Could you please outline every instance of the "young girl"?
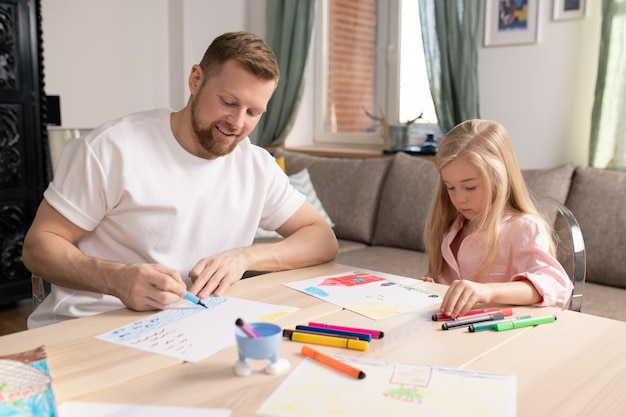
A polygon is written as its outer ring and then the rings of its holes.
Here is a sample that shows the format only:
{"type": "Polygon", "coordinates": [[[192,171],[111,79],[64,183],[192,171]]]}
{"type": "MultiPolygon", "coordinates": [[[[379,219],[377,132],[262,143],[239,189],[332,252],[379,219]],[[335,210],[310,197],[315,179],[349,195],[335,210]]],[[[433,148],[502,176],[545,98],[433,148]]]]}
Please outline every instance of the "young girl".
{"type": "Polygon", "coordinates": [[[462,315],[478,303],[554,306],[562,307],[569,301],[573,286],[567,274],[554,256],[555,250],[550,230],[532,202],[520,170],[507,132],[499,123],[485,120],[469,120],[458,125],[449,132],[440,144],[434,165],[440,174],[440,181],[429,212],[425,235],[426,249],[429,254],[429,277],[437,282],[450,285],[441,304],[441,312],[452,317],[462,315]]]}

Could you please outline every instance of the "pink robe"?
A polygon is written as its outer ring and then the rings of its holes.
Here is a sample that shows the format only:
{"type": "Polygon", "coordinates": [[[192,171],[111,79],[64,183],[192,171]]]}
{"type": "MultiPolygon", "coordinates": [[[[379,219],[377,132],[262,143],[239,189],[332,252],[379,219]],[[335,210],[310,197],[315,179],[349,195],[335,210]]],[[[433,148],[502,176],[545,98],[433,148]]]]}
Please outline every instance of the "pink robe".
{"type": "MultiPolygon", "coordinates": [[[[505,282],[526,280],[532,284],[542,297],[542,301],[536,305],[562,307],[569,301],[574,285],[561,265],[549,252],[549,236],[533,216],[528,215],[508,216],[501,221],[499,233],[499,248],[491,265],[479,282],[505,282]]],[[[449,267],[436,281],[448,285],[459,279],[475,280],[481,261],[486,255],[487,249],[480,234],[473,234],[466,237],[460,245],[456,260],[450,246],[463,225],[463,217],[459,216],[444,236],[441,249],[443,257],[449,267]]]]}

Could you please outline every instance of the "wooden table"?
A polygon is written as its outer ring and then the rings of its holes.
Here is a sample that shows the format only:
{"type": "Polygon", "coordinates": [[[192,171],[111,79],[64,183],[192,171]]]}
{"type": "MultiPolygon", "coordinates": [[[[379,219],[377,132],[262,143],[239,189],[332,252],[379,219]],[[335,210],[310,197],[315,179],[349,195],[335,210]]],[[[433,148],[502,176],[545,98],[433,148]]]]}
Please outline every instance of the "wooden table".
{"type": "MultiPolygon", "coordinates": [[[[240,281],[229,290],[229,296],[299,307],[297,311],[281,319],[278,324],[285,328],[313,320],[341,323],[347,326],[378,328],[385,332],[385,338],[371,341],[369,351],[365,352],[320,346],[325,353],[360,356],[414,364],[453,367],[516,375],[518,387],[518,416],[613,416],[624,415],[626,402],[626,323],[553,308],[514,307],[514,315],[529,314],[533,316],[556,313],[559,319],[553,324],[501,332],[470,333],[463,329],[442,331],[439,323],[430,320],[437,306],[376,321],[287,287],[281,284],[313,277],[354,271],[352,267],[332,263],[315,267],[269,274],[240,281]]],[[[0,355],[18,352],[46,344],[58,402],[70,400],[233,409],[232,416],[251,416],[288,374],[270,376],[257,369],[248,377],[234,376],[233,366],[237,358],[236,346],[229,347],[198,363],[191,363],[98,340],[95,336],[155,313],[138,313],[123,309],[95,316],[0,337],[0,355]]],[[[301,360],[301,343],[284,341],[281,347],[281,357],[288,359],[293,369],[301,360]]],[[[443,293],[445,286],[427,283],[430,289],[443,293]]],[[[260,368],[267,364],[257,361],[260,368]]]]}

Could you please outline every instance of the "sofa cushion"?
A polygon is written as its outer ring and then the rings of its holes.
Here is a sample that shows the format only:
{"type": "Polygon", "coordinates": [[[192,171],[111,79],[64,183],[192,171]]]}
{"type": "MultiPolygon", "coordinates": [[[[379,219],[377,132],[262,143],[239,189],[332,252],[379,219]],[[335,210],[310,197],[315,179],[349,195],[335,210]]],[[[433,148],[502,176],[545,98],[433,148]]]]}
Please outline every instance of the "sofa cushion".
{"type": "Polygon", "coordinates": [[[305,169],[289,176],[290,183],[300,192],[306,196],[306,200],[317,210],[331,227],[335,225],[334,224],[324,208],[320,200],[312,183],[308,169],[305,169]]]}
{"type": "Polygon", "coordinates": [[[572,179],[576,166],[569,163],[560,165],[555,167],[543,169],[532,169],[522,170],[524,179],[531,195],[536,201],[538,210],[544,214],[549,224],[554,226],[558,215],[558,209],[552,205],[541,202],[540,197],[549,197],[554,199],[563,204],[565,204],[571,185],[572,179]]]}
{"type": "MultiPolygon", "coordinates": [[[[296,190],[305,195],[306,199],[320,214],[331,227],[334,227],[334,224],[328,215],[318,197],[309,175],[308,169],[305,169],[288,177],[291,184],[296,190]]],[[[258,228],[254,239],[275,238],[280,238],[281,236],[277,232],[265,230],[261,228],[258,228]]],[[[277,159],[283,159],[283,171],[284,169],[284,156],[277,159]]]]}
{"type": "Polygon", "coordinates": [[[335,224],[334,229],[337,238],[367,243],[371,243],[380,197],[381,187],[392,158],[381,157],[377,158],[341,158],[314,156],[279,149],[274,154],[285,157],[286,172],[290,175],[307,168],[318,196],[327,213],[335,224]]]}
{"type": "Polygon", "coordinates": [[[570,163],[566,163],[555,167],[543,169],[530,169],[522,170],[523,176],[531,195],[539,197],[550,197],[555,199],[564,205],[571,186],[572,179],[576,166],[570,163]]]}
{"type": "Polygon", "coordinates": [[[626,308],[624,308],[624,300],[626,300],[626,289],[587,282],[584,287],[584,293],[581,312],[596,315],[617,320],[626,321],[626,308]]]}
{"type": "Polygon", "coordinates": [[[374,236],[372,244],[424,251],[423,236],[427,217],[432,198],[437,188],[439,177],[432,160],[403,153],[398,153],[394,156],[392,164],[383,187],[374,236]]]}
{"type": "Polygon", "coordinates": [[[577,167],[566,204],[579,222],[585,243],[587,263],[587,276],[589,281],[626,288],[626,264],[624,257],[626,242],[626,175],[622,172],[604,170],[582,167],[577,167]]]}

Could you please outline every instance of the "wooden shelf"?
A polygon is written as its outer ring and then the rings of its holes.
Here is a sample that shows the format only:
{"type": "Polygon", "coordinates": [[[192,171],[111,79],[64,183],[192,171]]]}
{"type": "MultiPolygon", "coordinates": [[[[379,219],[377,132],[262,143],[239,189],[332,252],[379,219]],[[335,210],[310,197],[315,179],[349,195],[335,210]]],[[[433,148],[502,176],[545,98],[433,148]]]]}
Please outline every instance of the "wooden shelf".
{"type": "Polygon", "coordinates": [[[383,154],[382,148],[378,147],[360,147],[338,146],[326,145],[322,146],[316,145],[318,146],[307,146],[285,147],[281,148],[287,151],[304,153],[310,155],[331,157],[346,158],[373,158],[387,156],[383,154]]]}
{"type": "MultiPolygon", "coordinates": [[[[394,154],[385,154],[382,148],[378,147],[362,147],[338,146],[327,145],[321,146],[316,145],[314,146],[278,147],[273,147],[267,148],[271,153],[278,149],[283,149],[292,152],[297,152],[317,156],[344,158],[371,158],[390,157],[394,154]]],[[[418,155],[412,154],[412,156],[428,159],[432,159],[433,157],[429,155],[418,155]]]]}

